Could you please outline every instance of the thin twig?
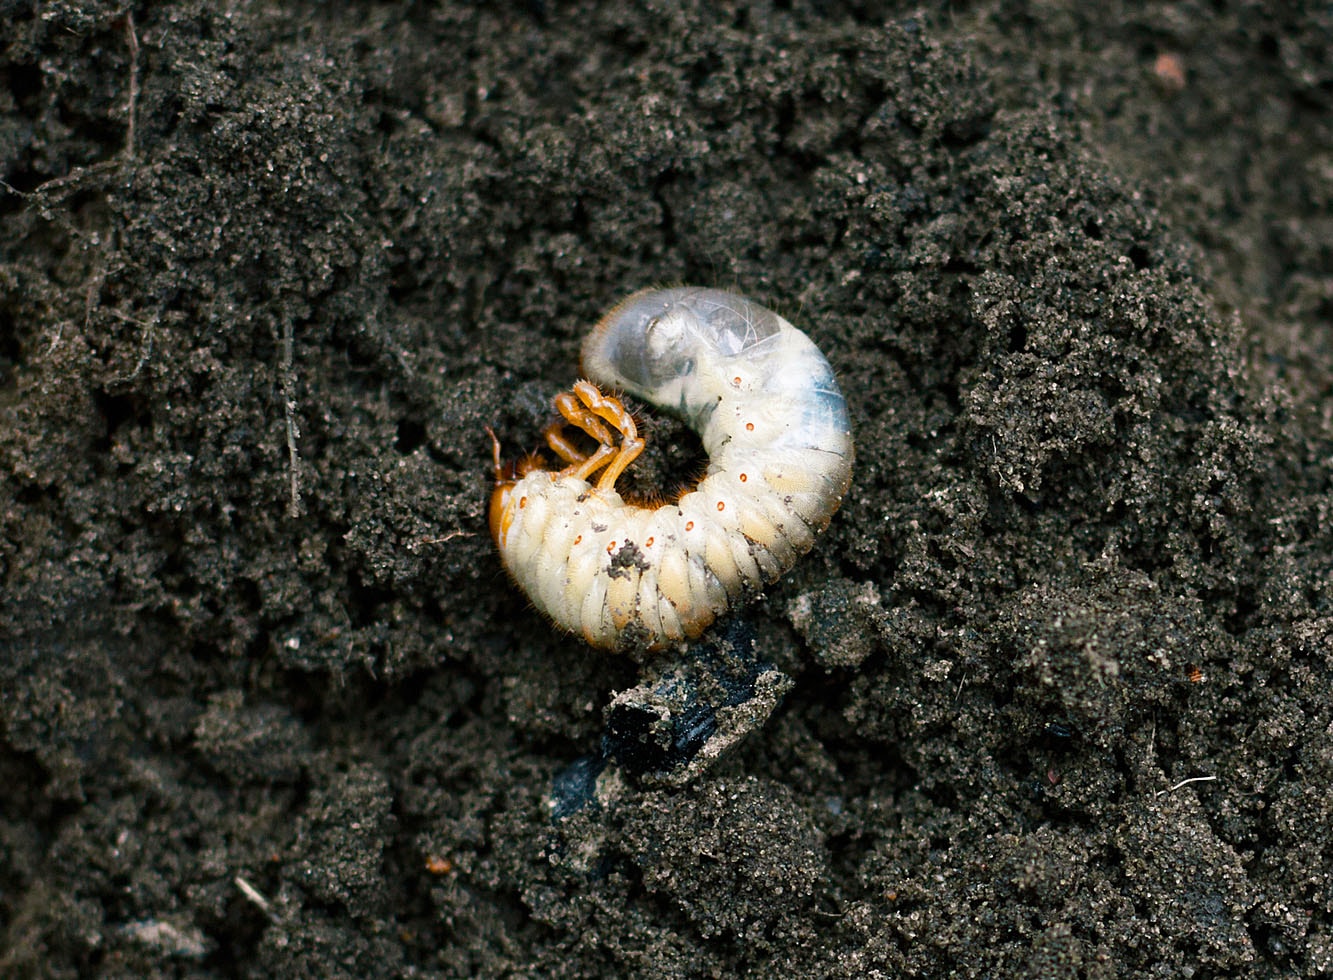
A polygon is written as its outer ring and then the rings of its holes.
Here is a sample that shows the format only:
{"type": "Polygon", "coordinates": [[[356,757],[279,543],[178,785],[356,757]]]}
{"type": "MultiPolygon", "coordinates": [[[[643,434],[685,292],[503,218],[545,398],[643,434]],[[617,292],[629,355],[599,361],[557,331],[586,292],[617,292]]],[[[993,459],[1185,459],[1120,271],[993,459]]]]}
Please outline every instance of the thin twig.
{"type": "Polygon", "coordinates": [[[234,883],[245,897],[255,905],[273,922],[277,922],[279,917],[272,907],[271,901],[239,874],[233,877],[234,883]]]}
{"type": "Polygon", "coordinates": [[[127,160],[134,161],[136,154],[136,136],[137,102],[140,93],[139,80],[139,58],[140,50],[132,12],[126,12],[127,35],[130,58],[129,95],[127,110],[127,127],[126,140],[123,151],[127,160]]]}
{"type": "Polygon", "coordinates": [[[457,538],[470,537],[474,536],[474,532],[466,531],[461,529],[452,531],[442,536],[433,538],[424,538],[414,543],[414,549],[425,546],[442,544],[457,538]]]}
{"type": "Polygon", "coordinates": [[[1183,780],[1165,790],[1155,792],[1155,798],[1159,798],[1164,795],[1171,793],[1191,783],[1208,782],[1215,781],[1219,778],[1215,775],[1207,775],[1209,776],[1194,777],[1183,780]]]}
{"type": "Polygon", "coordinates": [[[293,326],[289,318],[284,324],[282,352],[282,390],[284,402],[287,444],[289,455],[290,492],[287,516],[292,519],[300,516],[300,485],[298,444],[300,432],[296,417],[293,326]]]}

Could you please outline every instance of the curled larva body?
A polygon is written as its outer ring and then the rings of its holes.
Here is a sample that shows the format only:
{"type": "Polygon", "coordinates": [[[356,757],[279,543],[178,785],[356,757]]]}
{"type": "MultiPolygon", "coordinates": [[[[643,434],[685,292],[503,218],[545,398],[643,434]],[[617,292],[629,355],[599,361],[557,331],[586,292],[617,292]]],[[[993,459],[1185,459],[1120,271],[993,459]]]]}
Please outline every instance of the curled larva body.
{"type": "Polygon", "coordinates": [[[809,338],[779,315],[747,299],[722,290],[686,287],[637,292],[615,307],[595,327],[583,346],[582,367],[591,382],[626,391],[682,418],[699,434],[709,462],[703,479],[673,502],[651,505],[626,501],[615,489],[615,481],[644,447],[631,416],[616,399],[585,380],[555,400],[563,419],[545,432],[552,450],[568,464],[553,472],[531,457],[514,467],[502,467],[496,445],[496,486],[491,503],[491,529],[506,568],[542,612],[595,647],[614,649],[638,645],[654,650],[696,636],[743,597],[786,572],[828,524],[849,486],[854,451],[846,405],[827,360],[809,338]],[[565,424],[581,429],[599,443],[594,453],[582,453],[563,434],[565,424]]]}

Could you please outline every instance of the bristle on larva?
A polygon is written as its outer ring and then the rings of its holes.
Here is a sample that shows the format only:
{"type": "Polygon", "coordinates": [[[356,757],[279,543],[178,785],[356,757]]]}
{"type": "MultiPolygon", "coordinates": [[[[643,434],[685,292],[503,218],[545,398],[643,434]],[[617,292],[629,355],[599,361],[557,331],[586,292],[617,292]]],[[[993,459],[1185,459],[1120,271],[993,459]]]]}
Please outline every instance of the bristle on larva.
{"type": "Polygon", "coordinates": [[[490,526],[505,567],[539,610],[595,647],[660,649],[695,637],[742,598],[785,573],[828,524],[849,486],[854,452],[846,404],[826,359],[808,337],[779,315],[739,295],[716,289],[685,287],[637,292],[620,303],[595,326],[583,345],[582,366],[587,378],[554,400],[561,419],[544,432],[550,449],[565,466],[547,470],[538,458],[505,467],[495,447],[496,486],[490,504],[490,526]],[[647,506],[626,501],[615,491],[616,482],[645,446],[629,411],[601,388],[622,390],[681,417],[698,433],[710,461],[703,479],[673,502],[647,506]],[[570,428],[583,432],[598,445],[590,454],[565,435],[570,428]]]}

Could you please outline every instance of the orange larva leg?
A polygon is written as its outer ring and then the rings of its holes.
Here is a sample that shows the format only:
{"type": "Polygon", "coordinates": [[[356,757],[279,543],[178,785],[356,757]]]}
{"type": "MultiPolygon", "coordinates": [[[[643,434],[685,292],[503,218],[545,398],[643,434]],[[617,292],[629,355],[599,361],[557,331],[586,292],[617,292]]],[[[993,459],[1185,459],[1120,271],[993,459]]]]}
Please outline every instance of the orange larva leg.
{"type": "Polygon", "coordinates": [[[565,463],[570,466],[576,466],[584,462],[589,458],[589,454],[584,453],[565,437],[564,430],[566,423],[561,420],[550,424],[543,431],[543,435],[550,449],[565,463]]]}
{"type": "MultiPolygon", "coordinates": [[[[611,433],[576,395],[578,384],[574,391],[562,393],[555,398],[554,405],[566,422],[579,428],[601,445],[612,445],[615,440],[611,433]]],[[[586,454],[575,452],[579,462],[586,458],[586,454]]],[[[576,460],[566,460],[572,463],[576,460]]]]}
{"type": "Polygon", "coordinates": [[[641,453],[645,445],[644,440],[638,436],[637,427],[630,412],[626,410],[620,401],[604,394],[592,382],[580,381],[574,385],[573,393],[593,413],[616,429],[621,435],[620,450],[599,477],[597,488],[602,491],[611,490],[622,473],[641,453]]]}
{"type": "Polygon", "coordinates": [[[634,461],[642,451],[645,444],[642,439],[636,439],[632,445],[628,440],[623,445],[618,455],[606,468],[599,479],[597,487],[602,491],[613,489],[619,477],[634,461]]]}
{"type": "Polygon", "coordinates": [[[544,433],[551,450],[569,465],[559,474],[587,481],[617,453],[612,434],[598,417],[592,412],[571,392],[565,392],[556,397],[554,404],[564,420],[547,427],[544,433]],[[599,443],[598,448],[590,455],[584,453],[565,437],[563,430],[566,424],[574,426],[599,443]]]}
{"type": "Polygon", "coordinates": [[[609,454],[603,450],[616,442],[605,425],[570,392],[562,392],[556,396],[555,406],[564,420],[552,422],[543,432],[551,451],[568,463],[565,473],[575,473],[584,481],[601,467],[601,460],[605,460],[609,454]],[[567,425],[573,425],[597,441],[597,451],[590,456],[564,436],[567,425]],[[600,462],[591,469],[583,470],[584,466],[594,456],[600,462]]]}
{"type": "MultiPolygon", "coordinates": [[[[589,481],[594,473],[606,466],[611,457],[615,455],[617,451],[614,446],[602,445],[584,462],[561,471],[560,476],[570,475],[580,480],[589,481]]],[[[597,489],[605,489],[603,481],[599,480],[597,489]]]]}

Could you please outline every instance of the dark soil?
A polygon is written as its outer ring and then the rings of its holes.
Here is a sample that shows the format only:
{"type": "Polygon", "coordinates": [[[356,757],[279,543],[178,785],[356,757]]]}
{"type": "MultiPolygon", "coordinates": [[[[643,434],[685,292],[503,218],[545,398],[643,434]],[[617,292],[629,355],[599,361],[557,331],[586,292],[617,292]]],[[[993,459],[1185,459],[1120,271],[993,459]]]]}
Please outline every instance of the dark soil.
{"type": "MultiPolygon", "coordinates": [[[[1333,970],[1333,11],[1327,4],[1121,4],[990,2],[938,10],[859,3],[325,4],[0,0],[0,974],[6,977],[1316,977],[1333,970]],[[829,353],[853,411],[859,459],[851,494],[816,550],[741,615],[761,657],[795,682],[764,725],[683,786],[608,769],[590,801],[557,807],[559,777],[599,746],[612,698],[672,664],[595,653],[546,625],[504,577],[486,530],[491,425],[511,452],[536,446],[554,395],[575,380],[580,337],[604,309],[644,284],[730,285],[787,314],[829,353]]],[[[670,482],[692,446],[665,422],[644,465],[670,482]]]]}

